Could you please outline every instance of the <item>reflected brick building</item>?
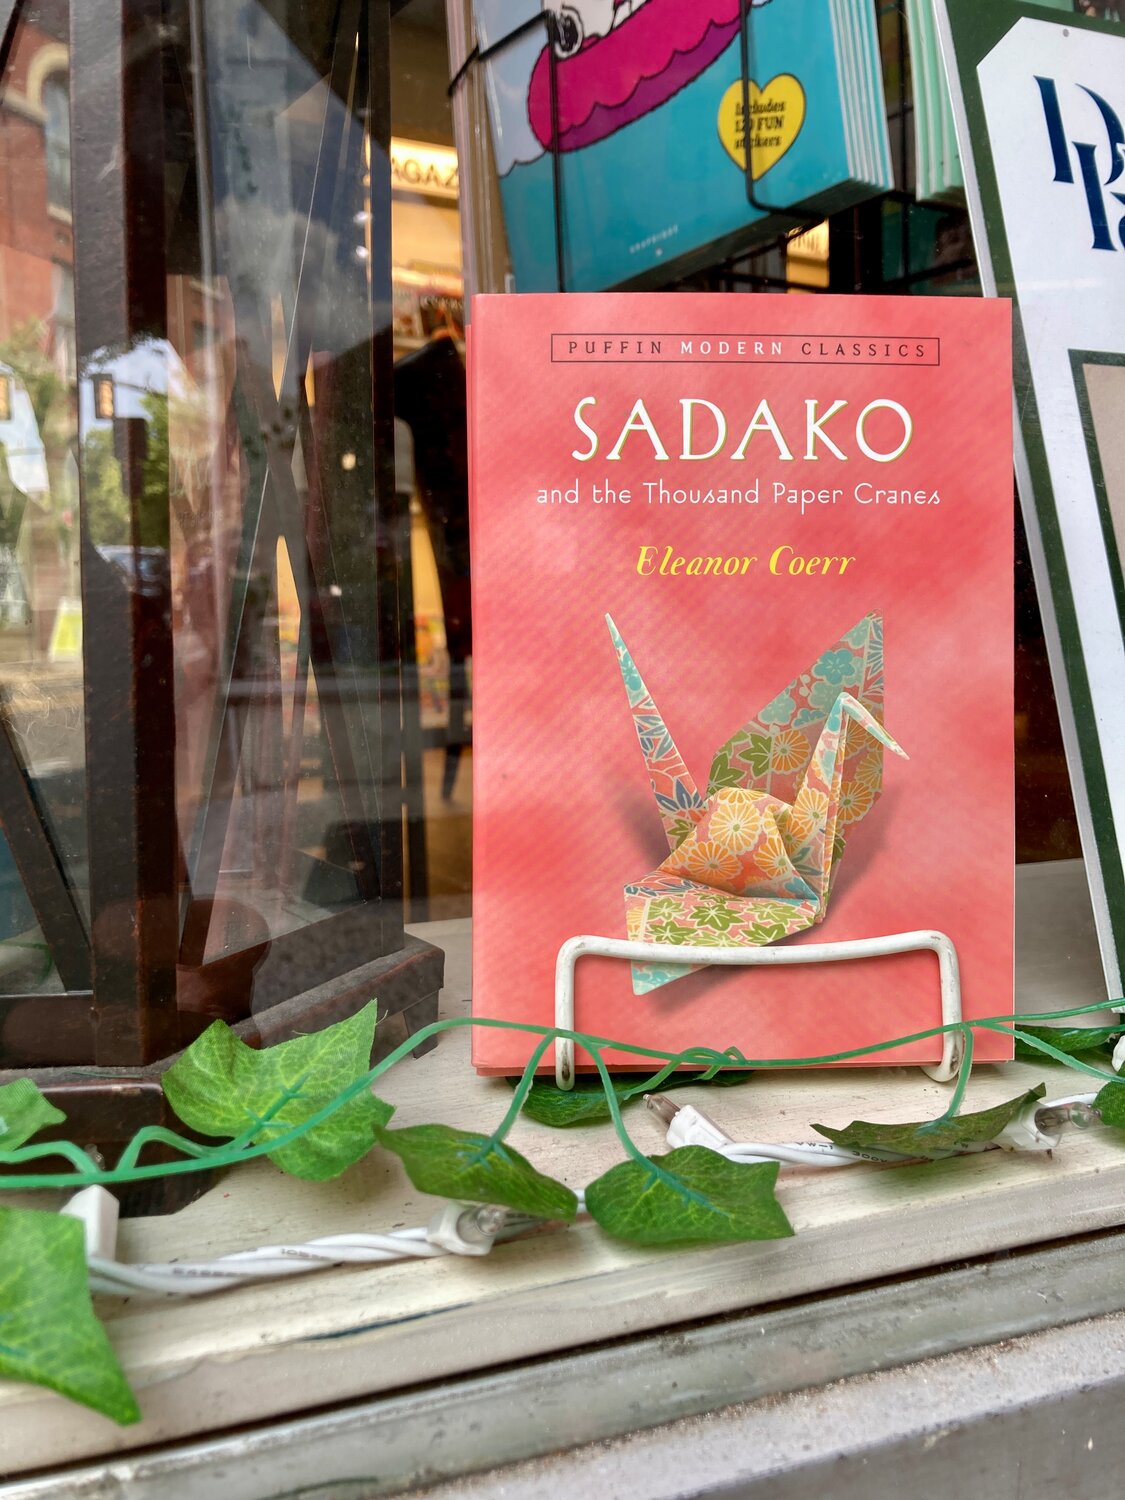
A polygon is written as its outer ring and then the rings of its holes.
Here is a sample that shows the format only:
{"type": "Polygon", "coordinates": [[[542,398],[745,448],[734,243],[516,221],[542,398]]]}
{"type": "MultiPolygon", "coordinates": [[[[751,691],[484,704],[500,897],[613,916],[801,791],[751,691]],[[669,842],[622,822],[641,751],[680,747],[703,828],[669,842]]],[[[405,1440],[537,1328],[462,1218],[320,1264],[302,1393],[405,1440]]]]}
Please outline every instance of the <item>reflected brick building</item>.
{"type": "Polygon", "coordinates": [[[73,377],[73,237],[70,204],[70,166],[67,27],[66,6],[41,0],[34,19],[17,28],[0,94],[0,340],[6,340],[15,329],[33,319],[48,327],[62,372],[73,377]]]}
{"type": "Polygon", "coordinates": [[[64,0],[41,0],[25,14],[13,37],[0,90],[0,444],[0,661],[33,658],[48,650],[60,599],[70,591],[77,550],[76,379],[68,85],[68,8],[64,0]]]}

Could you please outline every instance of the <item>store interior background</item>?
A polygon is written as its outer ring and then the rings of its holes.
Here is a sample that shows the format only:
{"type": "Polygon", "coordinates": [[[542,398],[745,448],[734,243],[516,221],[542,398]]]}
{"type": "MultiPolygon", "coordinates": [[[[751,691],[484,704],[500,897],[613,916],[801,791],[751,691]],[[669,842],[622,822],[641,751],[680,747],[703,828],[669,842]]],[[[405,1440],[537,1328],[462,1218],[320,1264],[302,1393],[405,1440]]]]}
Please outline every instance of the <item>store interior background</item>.
{"type": "MultiPolygon", "coordinates": [[[[472,728],[461,236],[445,0],[405,0],[391,22],[393,318],[397,412],[396,465],[399,516],[409,515],[414,656],[407,680],[403,803],[407,921],[441,920],[471,914],[472,728]]],[[[7,463],[0,463],[0,694],[25,759],[83,890],[85,798],[78,553],[78,397],[70,181],[67,0],[35,0],[0,88],[0,353],[0,435],[7,463]],[[34,462],[19,457],[29,382],[52,398],[34,462]]],[[[913,111],[903,12],[888,0],[870,0],[878,11],[896,191],[690,275],[672,289],[813,294],[823,291],[979,295],[980,287],[963,203],[917,203],[913,191],[913,111]]],[[[1025,861],[1077,857],[1080,849],[1026,542],[1016,522],[1017,858],[1025,861]]],[[[112,444],[113,419],[146,416],[144,402],[122,375],[87,390],[88,478],[100,476],[95,502],[110,509],[122,500],[112,444]]],[[[296,843],[302,856],[324,857],[325,830],[338,817],[313,704],[296,768],[296,843]]],[[[231,336],[226,321],[195,279],[176,277],[175,342],[193,389],[231,336]]],[[[59,987],[56,974],[41,978],[34,921],[15,866],[0,848],[0,940],[15,983],[59,987]]],[[[287,672],[294,658],[300,609],[288,560],[279,548],[276,573],[277,641],[287,672]]],[[[185,711],[177,774],[189,792],[194,785],[197,736],[185,711]]],[[[190,608],[175,622],[185,670],[192,665],[190,608]]],[[[191,552],[181,537],[174,563],[190,602],[191,552]]],[[[319,911],[291,900],[283,920],[303,923],[319,911]]],[[[185,827],[195,804],[185,797],[185,827]]]]}
{"type": "MultiPolygon", "coordinates": [[[[913,196],[913,114],[905,23],[900,5],[877,0],[896,191],[678,281],[675,289],[810,294],[818,291],[980,295],[968,218],[961,203],[921,204],[913,196]]],[[[436,329],[440,338],[461,316],[461,260],[457,196],[441,185],[455,166],[453,124],[448,95],[449,66],[444,0],[409,0],[392,22],[393,237],[396,359],[408,356],[436,329]]],[[[416,494],[411,499],[412,572],[420,691],[426,878],[413,881],[412,917],[436,919],[470,914],[471,907],[471,663],[462,718],[449,722],[449,661],[431,528],[416,494]]],[[[1025,535],[1016,519],[1016,643],[1017,861],[1078,858],[1081,851],[1025,535]]]]}

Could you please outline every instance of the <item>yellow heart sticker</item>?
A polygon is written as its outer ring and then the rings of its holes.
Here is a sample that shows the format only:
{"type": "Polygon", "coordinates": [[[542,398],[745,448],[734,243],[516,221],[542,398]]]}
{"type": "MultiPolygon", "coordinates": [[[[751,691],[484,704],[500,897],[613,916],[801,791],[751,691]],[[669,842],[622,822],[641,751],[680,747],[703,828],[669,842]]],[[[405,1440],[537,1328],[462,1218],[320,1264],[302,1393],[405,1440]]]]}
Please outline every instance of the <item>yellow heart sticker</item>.
{"type": "MultiPolygon", "coordinates": [[[[754,179],[762,178],[792,146],[802,127],[806,110],[805,92],[799,80],[790,73],[776,76],[761,88],[752,80],[749,85],[749,102],[751,121],[751,155],[754,179]]],[[[739,168],[745,172],[746,136],[743,103],[743,88],[741,80],[736,80],[725,92],[720,102],[718,114],[718,132],[724,147],[739,168]]]]}

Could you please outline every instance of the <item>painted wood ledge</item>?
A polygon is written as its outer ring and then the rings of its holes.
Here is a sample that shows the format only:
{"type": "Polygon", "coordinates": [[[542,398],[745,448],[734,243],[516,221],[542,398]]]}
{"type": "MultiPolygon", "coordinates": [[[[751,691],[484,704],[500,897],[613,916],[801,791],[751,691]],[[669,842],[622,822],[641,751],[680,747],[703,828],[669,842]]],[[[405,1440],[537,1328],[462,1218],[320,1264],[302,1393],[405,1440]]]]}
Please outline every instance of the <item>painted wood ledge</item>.
{"type": "MultiPolygon", "coordinates": [[[[332,1271],[188,1301],[104,1301],[111,1336],[140,1399],[144,1421],[126,1430],[34,1387],[0,1381],[0,1473],[9,1475],[261,1421],[725,1312],[747,1309],[1125,1223],[1125,1152],[1097,1130],[1070,1133],[1056,1156],[997,1159],[990,1155],[895,1170],[864,1166],[836,1172],[786,1171],[779,1193],[798,1233],[793,1240],[657,1253],[613,1242],[590,1224],[499,1247],[485,1260],[438,1260],[332,1271]]],[[[423,1223],[434,1201],[415,1192],[389,1153],[375,1153],[333,1184],[300,1184],[261,1160],[230,1171],[213,1191],[174,1217],[125,1222],[118,1251],[124,1260],[202,1257],[284,1239],[423,1223]]],[[[913,1068],[763,1075],[742,1089],[682,1091],[684,1102],[703,1102],[737,1138],[798,1139],[810,1136],[809,1122],[914,1118],[941,1112],[949,1092],[913,1068]]],[[[1081,864],[1067,862],[1021,869],[1018,882],[1017,994],[1023,1011],[1087,1003],[1104,993],[1081,864]]],[[[397,1107],[396,1123],[442,1122],[477,1129],[498,1118],[511,1094],[504,1081],[477,1079],[468,1065],[468,1030],[446,1034],[435,1051],[392,1070],[381,1090],[397,1107]]],[[[609,1126],[556,1133],[521,1119],[511,1140],[545,1170],[578,1187],[621,1158],[609,1126]]],[[[967,1105],[984,1108],[1044,1078],[1050,1093],[1073,1092],[1077,1076],[1048,1063],[976,1069],[967,1105]]],[[[467,1013],[469,987],[467,922],[441,922],[417,930],[447,952],[444,1014],[467,1013]]],[[[654,1122],[634,1111],[631,1128],[640,1144],[663,1145],[654,1122]]]]}

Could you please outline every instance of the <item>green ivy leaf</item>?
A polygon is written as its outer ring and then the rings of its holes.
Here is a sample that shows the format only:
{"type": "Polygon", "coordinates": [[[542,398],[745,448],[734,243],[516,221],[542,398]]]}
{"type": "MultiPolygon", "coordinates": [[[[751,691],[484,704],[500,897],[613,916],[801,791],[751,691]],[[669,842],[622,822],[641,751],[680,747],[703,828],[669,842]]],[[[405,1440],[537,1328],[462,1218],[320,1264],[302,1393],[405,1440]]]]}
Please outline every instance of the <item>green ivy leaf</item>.
{"type": "MultiPolygon", "coordinates": [[[[536,1081],[529,1092],[521,1112],[539,1123],[558,1129],[610,1119],[610,1109],[598,1074],[579,1074],[571,1090],[562,1090],[550,1082],[536,1081]]],[[[660,1092],[691,1085],[730,1086],[747,1082],[753,1075],[750,1069],[727,1068],[706,1081],[699,1074],[685,1073],[673,1075],[659,1085],[660,1092]]],[[[610,1079],[619,1104],[623,1105],[651,1090],[647,1081],[618,1076],[610,1079]]],[[[513,1086],[520,1080],[508,1079],[513,1086]]]]}
{"type": "MultiPolygon", "coordinates": [[[[698,1077],[684,1076],[681,1081],[685,1084],[692,1083],[704,1085],[710,1087],[728,1087],[740,1085],[749,1082],[754,1076],[754,1069],[740,1067],[726,1067],[709,1079],[698,1077]]],[[[666,1082],[661,1088],[668,1087],[666,1082]]]]}
{"type": "Polygon", "coordinates": [[[54,1106],[46,1099],[32,1080],[23,1077],[0,1087],[0,1151],[15,1150],[42,1129],[65,1120],[65,1114],[54,1106]]]}
{"type": "MultiPolygon", "coordinates": [[[[1020,1022],[1019,1031],[1043,1041],[1068,1055],[1079,1055],[1085,1052],[1111,1050],[1125,1028],[1120,1026],[1109,1028],[1079,1028],[1027,1025],[1020,1022]]],[[[1015,1040],[1015,1056],[1017,1060],[1032,1061],[1042,1061],[1044,1054],[1028,1044],[1017,1034],[1015,1040]]]]}
{"type": "Polygon", "coordinates": [[[991,1141],[1025,1109],[1044,1096],[1045,1087],[1041,1084],[1007,1102],[982,1111],[962,1114],[952,1118],[892,1125],[855,1121],[842,1130],[815,1124],[811,1127],[838,1145],[881,1159],[912,1158],[938,1159],[959,1152],[972,1145],[991,1141]]]}
{"type": "Polygon", "coordinates": [[[616,1165],[586,1189],[586,1208],[606,1232],[620,1238],[647,1245],[699,1242],[739,1241],[788,1237],[794,1232],[774,1193],[779,1163],[736,1163],[703,1146],[686,1146],[641,1162],[632,1160],[616,1165]]]}
{"type": "Polygon", "coordinates": [[[1125,1130],[1125,1082],[1111,1082],[1102,1087],[1096,1097],[1094,1106],[1098,1111],[1104,1124],[1120,1129],[1125,1130]]]}
{"type": "Polygon", "coordinates": [[[413,1185],[423,1192],[452,1199],[506,1206],[539,1218],[573,1220],[577,1212],[577,1200],[573,1192],[563,1184],[538,1172],[524,1156],[502,1142],[493,1142],[489,1137],[439,1124],[427,1124],[393,1130],[378,1130],[379,1142],[400,1157],[413,1185]]]}
{"type": "Polygon", "coordinates": [[[36,1210],[0,1208],[0,1376],[42,1385],[90,1407],[123,1425],[139,1421],[140,1411],[104,1329],[93,1310],[88,1289],[84,1228],[76,1218],[36,1210]]]}
{"type": "MultiPolygon", "coordinates": [[[[522,1113],[541,1124],[557,1128],[604,1121],[610,1118],[610,1111],[600,1076],[583,1074],[576,1076],[572,1090],[562,1090],[552,1083],[538,1081],[533,1084],[523,1105],[522,1113]]],[[[626,1104],[635,1094],[637,1084],[615,1077],[610,1081],[619,1104],[626,1104]]]]}
{"type": "MultiPolygon", "coordinates": [[[[259,1050],[246,1046],[223,1021],[215,1021],[163,1075],[164,1092],[179,1117],[192,1128],[209,1136],[238,1137],[250,1132],[253,1143],[266,1143],[311,1117],[368,1070],[376,1023],[376,1001],[372,1001],[355,1015],[325,1029],[259,1050]]],[[[366,1154],[374,1142],[375,1130],[389,1121],[394,1108],[365,1089],[305,1135],[267,1154],[280,1168],[297,1177],[318,1181],[334,1178],[366,1154]]]]}

